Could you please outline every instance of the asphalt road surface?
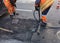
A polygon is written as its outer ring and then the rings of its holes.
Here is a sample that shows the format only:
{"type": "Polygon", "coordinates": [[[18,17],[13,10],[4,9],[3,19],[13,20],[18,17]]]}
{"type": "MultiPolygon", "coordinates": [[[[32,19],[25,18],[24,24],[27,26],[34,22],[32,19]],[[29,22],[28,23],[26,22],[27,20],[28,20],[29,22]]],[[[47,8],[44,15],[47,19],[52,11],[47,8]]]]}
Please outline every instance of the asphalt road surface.
{"type": "Polygon", "coordinates": [[[34,1],[30,2],[32,1],[28,2],[30,1],[26,2],[28,0],[25,0],[23,3],[22,0],[18,1],[17,1],[16,5],[17,4],[16,12],[20,14],[13,17],[16,18],[12,21],[13,25],[12,23],[11,25],[11,20],[9,16],[10,15],[2,17],[0,20],[0,27],[6,29],[12,30],[14,32],[12,33],[0,30],[0,43],[60,43],[60,23],[59,25],[60,18],[59,20],[60,16],[60,9],[57,10],[56,7],[58,2],[57,1],[59,0],[55,0],[54,3],[50,9],[47,16],[49,25],[51,26],[47,28],[43,28],[39,27],[41,28],[40,34],[38,37],[37,33],[34,33],[32,37],[33,38],[29,37],[32,35],[31,30],[34,29],[37,24],[37,23],[34,18],[33,16],[34,6],[34,1]],[[29,39],[31,38],[31,40],[29,39]]]}

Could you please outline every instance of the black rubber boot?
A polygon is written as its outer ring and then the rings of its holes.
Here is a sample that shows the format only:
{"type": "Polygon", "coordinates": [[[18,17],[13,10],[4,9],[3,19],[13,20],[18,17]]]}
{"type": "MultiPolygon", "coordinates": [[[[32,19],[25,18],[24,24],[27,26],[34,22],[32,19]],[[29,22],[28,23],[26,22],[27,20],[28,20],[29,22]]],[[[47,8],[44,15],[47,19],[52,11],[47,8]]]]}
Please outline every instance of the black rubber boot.
{"type": "Polygon", "coordinates": [[[44,27],[46,27],[47,23],[43,22],[41,22],[41,26],[44,27]]]}
{"type": "Polygon", "coordinates": [[[16,15],[16,12],[12,13],[15,15],[16,15]]]}
{"type": "Polygon", "coordinates": [[[13,15],[10,15],[11,21],[13,19],[13,15]]]}
{"type": "Polygon", "coordinates": [[[15,17],[15,15],[20,15],[18,13],[15,12],[13,13],[15,17]]]}

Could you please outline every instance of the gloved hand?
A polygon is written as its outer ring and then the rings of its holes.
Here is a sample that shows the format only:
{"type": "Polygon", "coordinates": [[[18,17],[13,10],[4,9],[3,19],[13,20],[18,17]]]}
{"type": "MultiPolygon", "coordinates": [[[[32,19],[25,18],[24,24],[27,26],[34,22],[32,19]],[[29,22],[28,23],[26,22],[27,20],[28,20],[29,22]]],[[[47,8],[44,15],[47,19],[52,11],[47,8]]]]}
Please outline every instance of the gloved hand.
{"type": "Polygon", "coordinates": [[[35,5],[35,10],[37,10],[38,11],[40,7],[36,4],[35,5]]]}
{"type": "Polygon", "coordinates": [[[39,10],[40,7],[35,6],[35,10],[39,11],[40,9],[39,10]]]}

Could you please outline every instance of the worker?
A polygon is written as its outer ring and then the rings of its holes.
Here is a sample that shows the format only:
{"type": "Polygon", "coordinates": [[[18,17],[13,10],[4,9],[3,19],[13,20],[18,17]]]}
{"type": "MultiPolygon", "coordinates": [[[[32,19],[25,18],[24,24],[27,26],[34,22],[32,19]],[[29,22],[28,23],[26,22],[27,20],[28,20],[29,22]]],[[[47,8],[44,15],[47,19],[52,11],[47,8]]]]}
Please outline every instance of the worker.
{"type": "Polygon", "coordinates": [[[4,4],[8,10],[9,15],[10,13],[10,18],[13,19],[13,17],[15,14],[15,10],[16,4],[16,0],[3,0],[4,4]]]}
{"type": "Polygon", "coordinates": [[[35,10],[39,10],[38,9],[40,6],[40,10],[42,14],[41,21],[41,23],[42,21],[41,26],[46,26],[47,24],[47,17],[46,16],[53,3],[55,1],[53,0],[36,0],[35,3],[35,10]]]}

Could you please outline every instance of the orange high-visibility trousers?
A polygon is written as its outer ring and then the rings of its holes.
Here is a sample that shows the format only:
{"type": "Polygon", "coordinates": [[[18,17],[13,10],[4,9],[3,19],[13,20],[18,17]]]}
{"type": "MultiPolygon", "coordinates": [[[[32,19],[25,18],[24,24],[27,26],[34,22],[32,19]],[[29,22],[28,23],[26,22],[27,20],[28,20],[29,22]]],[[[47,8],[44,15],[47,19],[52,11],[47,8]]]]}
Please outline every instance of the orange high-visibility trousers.
{"type": "Polygon", "coordinates": [[[7,8],[10,15],[14,14],[12,13],[15,12],[15,7],[11,5],[10,0],[4,0],[4,3],[6,7],[7,8]]]}

